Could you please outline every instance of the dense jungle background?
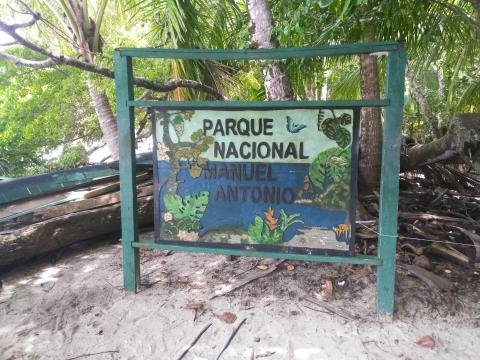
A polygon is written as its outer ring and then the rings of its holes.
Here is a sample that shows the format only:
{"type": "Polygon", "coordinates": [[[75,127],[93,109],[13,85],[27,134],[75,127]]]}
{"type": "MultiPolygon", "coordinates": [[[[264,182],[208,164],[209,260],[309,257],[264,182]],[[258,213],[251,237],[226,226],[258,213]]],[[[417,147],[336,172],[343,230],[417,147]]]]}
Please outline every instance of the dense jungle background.
{"type": "MultiPolygon", "coordinates": [[[[403,131],[405,146],[402,167],[409,170],[441,160],[465,164],[466,168],[478,172],[479,124],[477,115],[456,115],[479,112],[480,88],[479,48],[480,30],[480,0],[444,0],[421,1],[375,0],[240,1],[230,0],[89,0],[20,0],[1,2],[0,32],[0,176],[14,177],[81,165],[88,162],[94,152],[103,149],[101,160],[118,159],[117,130],[115,120],[113,74],[113,48],[124,47],[212,48],[263,48],[322,45],[368,41],[395,40],[404,42],[408,55],[408,64],[403,131]]],[[[135,60],[135,97],[145,99],[296,100],[377,98],[382,95],[385,75],[385,57],[381,54],[353,57],[297,60],[271,63],[255,62],[171,61],[135,60]]],[[[363,187],[375,187],[378,183],[382,119],[379,109],[362,109],[360,169],[363,187]]],[[[144,108],[137,113],[137,138],[139,142],[149,138],[151,131],[149,115],[144,108]]]]}

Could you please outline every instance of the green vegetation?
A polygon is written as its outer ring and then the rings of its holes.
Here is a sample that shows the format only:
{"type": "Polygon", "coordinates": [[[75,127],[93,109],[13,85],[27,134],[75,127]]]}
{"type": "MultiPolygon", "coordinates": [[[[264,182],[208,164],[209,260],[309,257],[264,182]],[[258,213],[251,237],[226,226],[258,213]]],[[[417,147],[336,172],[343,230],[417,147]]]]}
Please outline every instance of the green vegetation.
{"type": "MultiPolygon", "coordinates": [[[[242,0],[194,0],[190,1],[148,0],[91,1],[69,0],[82,11],[75,12],[64,0],[26,0],[0,5],[0,31],[8,33],[8,25],[22,22],[17,12],[40,14],[33,25],[20,28],[15,32],[29,42],[0,48],[0,155],[2,172],[9,177],[41,172],[60,166],[58,157],[52,159],[51,152],[71,143],[80,143],[86,147],[101,139],[109,149],[117,144],[114,126],[110,134],[102,124],[115,123],[113,82],[107,73],[113,69],[113,49],[120,47],[219,48],[255,48],[263,45],[253,39],[254,27],[248,28],[253,15],[242,0]],[[74,59],[81,65],[66,65],[62,59],[74,59]]],[[[408,87],[405,98],[404,133],[421,143],[431,141],[445,133],[455,113],[479,111],[480,95],[480,7],[475,0],[321,0],[297,0],[285,1],[269,0],[273,31],[267,37],[274,46],[284,47],[368,41],[397,40],[405,42],[409,61],[408,87]]],[[[134,98],[175,100],[225,98],[236,100],[265,100],[269,84],[265,81],[268,74],[260,61],[199,61],[139,59],[134,61],[134,74],[159,84],[172,80],[192,80],[191,85],[183,84],[164,93],[136,86],[134,92],[134,98]],[[198,90],[198,83],[205,85],[209,90],[198,90]]],[[[356,57],[292,60],[277,62],[278,70],[285,74],[285,86],[291,88],[292,98],[303,100],[325,98],[333,99],[358,98],[373,84],[382,96],[385,76],[385,60],[380,53],[373,63],[379,70],[377,74],[356,57]]],[[[319,126],[342,148],[348,147],[352,140],[335,117],[327,116],[319,126]]],[[[137,126],[142,137],[150,135],[149,114],[139,108],[137,126]]],[[[193,153],[188,156],[192,163],[191,176],[197,176],[200,159],[193,153]]],[[[171,120],[181,137],[184,117],[178,116],[171,120]]],[[[374,122],[381,122],[378,114],[374,122]]]]}
{"type": "Polygon", "coordinates": [[[61,166],[65,168],[70,168],[77,167],[84,164],[88,162],[88,153],[84,146],[80,145],[74,145],[65,148],[60,156],[58,161],[61,166]]]}
{"type": "Polygon", "coordinates": [[[90,105],[85,85],[82,79],[82,73],[75,69],[64,72],[58,69],[51,69],[39,71],[18,67],[8,62],[2,62],[0,66],[0,99],[0,157],[9,164],[8,176],[16,176],[45,171],[63,166],[54,161],[48,161],[44,156],[61,145],[70,143],[75,140],[82,139],[85,143],[101,138],[101,132],[93,109],[90,105]]]}

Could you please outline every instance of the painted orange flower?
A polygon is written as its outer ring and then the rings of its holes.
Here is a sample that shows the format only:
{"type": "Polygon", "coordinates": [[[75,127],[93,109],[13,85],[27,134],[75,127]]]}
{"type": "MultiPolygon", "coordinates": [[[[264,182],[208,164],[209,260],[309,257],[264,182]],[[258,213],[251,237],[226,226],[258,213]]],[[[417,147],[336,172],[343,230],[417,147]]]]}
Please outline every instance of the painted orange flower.
{"type": "Polygon", "coordinates": [[[270,206],[268,210],[264,212],[266,219],[265,223],[267,224],[267,225],[271,232],[272,231],[278,226],[278,219],[274,217],[274,211],[270,206]]]}

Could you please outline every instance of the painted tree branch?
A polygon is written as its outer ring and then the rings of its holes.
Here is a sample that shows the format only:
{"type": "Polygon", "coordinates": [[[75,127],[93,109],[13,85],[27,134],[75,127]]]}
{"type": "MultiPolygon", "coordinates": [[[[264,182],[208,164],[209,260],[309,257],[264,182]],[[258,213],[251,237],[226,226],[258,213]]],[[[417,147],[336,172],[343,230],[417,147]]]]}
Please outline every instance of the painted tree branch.
{"type": "MultiPolygon", "coordinates": [[[[0,30],[11,37],[19,44],[39,54],[46,56],[48,59],[40,61],[33,61],[19,58],[4,52],[0,53],[0,57],[5,60],[10,61],[18,65],[26,66],[34,68],[43,68],[52,67],[58,65],[66,65],[77,68],[81,70],[97,74],[109,78],[114,79],[114,72],[107,68],[100,67],[94,64],[84,62],[67,56],[54,54],[48,50],[41,47],[26,39],[17,33],[16,29],[34,24],[37,19],[34,16],[31,21],[20,24],[9,25],[0,20],[0,30]]],[[[178,79],[170,80],[163,83],[154,82],[141,77],[135,77],[133,80],[134,85],[155,91],[164,92],[168,92],[180,87],[188,88],[204,92],[212,96],[218,100],[225,100],[225,97],[210,86],[192,80],[178,79]]]]}

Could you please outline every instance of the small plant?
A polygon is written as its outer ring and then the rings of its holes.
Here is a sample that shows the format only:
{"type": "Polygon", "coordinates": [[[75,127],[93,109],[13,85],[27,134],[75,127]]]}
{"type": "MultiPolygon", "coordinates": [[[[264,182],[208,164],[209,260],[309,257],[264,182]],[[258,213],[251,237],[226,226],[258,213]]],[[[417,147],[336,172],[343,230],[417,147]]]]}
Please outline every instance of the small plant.
{"type": "Polygon", "coordinates": [[[297,213],[288,216],[282,208],[279,213],[281,217],[280,222],[274,215],[274,211],[271,207],[266,211],[264,212],[265,220],[262,220],[261,216],[256,216],[254,223],[249,225],[247,230],[252,242],[260,244],[277,244],[283,241],[284,232],[294,223],[303,223],[303,220],[294,219],[301,215],[297,213]]]}
{"type": "Polygon", "coordinates": [[[287,230],[288,227],[295,223],[303,223],[303,221],[295,218],[299,217],[300,215],[299,213],[295,213],[289,216],[287,215],[283,209],[280,210],[281,220],[281,224],[280,228],[283,232],[287,230]]]}

